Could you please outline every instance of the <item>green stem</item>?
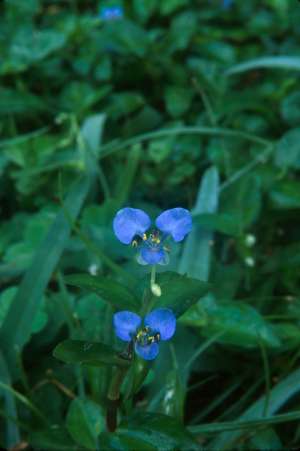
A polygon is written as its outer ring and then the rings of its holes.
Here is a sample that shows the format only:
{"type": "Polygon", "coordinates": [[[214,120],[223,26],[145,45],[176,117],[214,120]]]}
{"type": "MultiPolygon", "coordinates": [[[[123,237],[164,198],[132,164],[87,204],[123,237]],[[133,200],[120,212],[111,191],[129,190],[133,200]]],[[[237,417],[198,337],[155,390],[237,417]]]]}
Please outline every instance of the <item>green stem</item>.
{"type": "Polygon", "coordinates": [[[107,409],[106,418],[107,429],[111,432],[115,431],[117,427],[117,415],[118,407],[120,396],[120,390],[125,376],[128,368],[121,368],[117,367],[114,371],[107,395],[108,401],[107,409]]]}
{"type": "Polygon", "coordinates": [[[155,284],[156,274],[156,266],[154,265],[152,265],[151,272],[150,287],[151,287],[155,284]]]}

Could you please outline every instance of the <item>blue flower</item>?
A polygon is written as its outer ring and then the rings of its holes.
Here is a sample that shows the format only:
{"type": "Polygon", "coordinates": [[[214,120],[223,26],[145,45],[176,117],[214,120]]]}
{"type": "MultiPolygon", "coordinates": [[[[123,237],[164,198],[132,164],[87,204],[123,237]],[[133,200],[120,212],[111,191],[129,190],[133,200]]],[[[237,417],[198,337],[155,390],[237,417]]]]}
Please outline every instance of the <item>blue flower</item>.
{"type": "Polygon", "coordinates": [[[99,14],[100,19],[107,21],[122,19],[124,14],[123,9],[121,6],[109,6],[111,7],[106,6],[101,8],[99,14]]]}
{"type": "Polygon", "coordinates": [[[159,346],[158,344],[160,340],[164,341],[168,340],[174,335],[176,327],[176,320],[175,316],[171,310],[166,308],[159,308],[151,312],[145,317],[143,323],[140,316],[130,311],[121,311],[114,314],[113,320],[116,336],[124,341],[134,343],[135,352],[142,358],[146,360],[152,360],[156,358],[159,352],[159,346]]]}
{"type": "Polygon", "coordinates": [[[231,6],[233,2],[233,0],[222,0],[222,3],[223,9],[229,9],[231,6]]]}
{"type": "Polygon", "coordinates": [[[139,246],[138,262],[144,265],[149,264],[153,265],[158,264],[168,264],[168,250],[165,245],[166,239],[171,236],[176,243],[182,241],[192,228],[192,218],[190,212],[183,208],[175,208],[167,210],[162,213],[157,217],[155,222],[156,228],[151,233],[146,233],[151,225],[151,221],[148,215],[142,210],[127,207],[118,211],[113,221],[113,227],[116,237],[124,244],[131,244],[134,246],[139,246]]]}

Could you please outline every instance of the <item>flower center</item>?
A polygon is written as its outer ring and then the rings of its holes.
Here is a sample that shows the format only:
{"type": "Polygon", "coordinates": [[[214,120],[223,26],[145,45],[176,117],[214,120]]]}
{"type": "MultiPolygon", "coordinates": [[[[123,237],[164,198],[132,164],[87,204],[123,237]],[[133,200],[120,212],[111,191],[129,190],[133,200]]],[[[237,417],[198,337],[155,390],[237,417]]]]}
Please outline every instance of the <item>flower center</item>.
{"type": "Polygon", "coordinates": [[[159,231],[156,230],[154,231],[148,235],[145,232],[142,237],[142,238],[145,243],[151,247],[159,247],[160,243],[161,245],[161,240],[159,231]]]}
{"type": "Polygon", "coordinates": [[[147,346],[160,340],[160,334],[157,332],[152,331],[148,326],[145,326],[145,327],[139,330],[136,336],[136,341],[142,346],[147,346]]]}

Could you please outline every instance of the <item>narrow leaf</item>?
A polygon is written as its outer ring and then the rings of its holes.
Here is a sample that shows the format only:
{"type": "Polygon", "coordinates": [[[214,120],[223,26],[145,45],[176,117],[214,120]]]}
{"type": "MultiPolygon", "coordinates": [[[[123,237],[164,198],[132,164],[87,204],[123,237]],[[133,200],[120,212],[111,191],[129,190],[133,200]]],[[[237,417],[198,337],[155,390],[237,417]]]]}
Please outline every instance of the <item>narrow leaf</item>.
{"type": "MultiPolygon", "coordinates": [[[[37,251],[30,267],[20,283],[19,288],[7,314],[1,333],[1,342],[5,353],[11,358],[12,354],[11,350],[18,346],[22,347],[26,342],[30,336],[32,327],[32,320],[40,308],[43,297],[42,296],[44,291],[61,256],[70,234],[71,226],[63,211],[60,211],[53,223],[47,235],[37,251]]],[[[71,218],[75,219],[78,215],[89,189],[89,179],[86,175],[75,182],[65,202],[65,207],[69,213],[71,218]]]]}
{"type": "MultiPolygon", "coordinates": [[[[211,232],[194,223],[192,232],[189,235],[185,242],[181,259],[179,265],[179,272],[196,278],[207,282],[209,276],[211,252],[211,246],[210,244],[213,236],[211,232]]],[[[206,171],[203,177],[199,188],[197,201],[193,211],[194,215],[198,215],[206,213],[215,213],[218,205],[219,181],[219,177],[217,169],[213,167],[206,171]]]]}

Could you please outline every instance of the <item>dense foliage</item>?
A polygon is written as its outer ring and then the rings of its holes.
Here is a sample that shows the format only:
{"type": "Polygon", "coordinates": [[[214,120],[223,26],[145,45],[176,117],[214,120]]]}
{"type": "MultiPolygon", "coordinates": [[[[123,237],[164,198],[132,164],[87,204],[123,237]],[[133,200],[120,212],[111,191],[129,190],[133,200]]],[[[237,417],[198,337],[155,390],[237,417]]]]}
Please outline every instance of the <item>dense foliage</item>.
{"type": "Polygon", "coordinates": [[[300,2],[284,0],[245,1],[197,0],[128,0],[123,2],[71,0],[7,0],[0,3],[0,133],[1,213],[0,238],[0,445],[6,449],[21,449],[98,450],[286,449],[299,446],[300,390],[300,289],[299,285],[300,133],[300,2]],[[183,242],[170,244],[170,264],[157,268],[156,291],[150,290],[150,266],[137,264],[134,247],[122,245],[113,233],[112,220],[124,205],[144,210],[154,219],[164,210],[181,207],[192,211],[193,229],[183,242]],[[131,360],[119,353],[125,348],[115,336],[112,319],[115,312],[127,310],[144,315],[142,300],[145,296],[153,307],[172,310],[178,321],[173,339],[160,345],[159,356],[151,363],[135,357],[131,360]],[[113,17],[104,10],[117,7],[113,17]]]}

